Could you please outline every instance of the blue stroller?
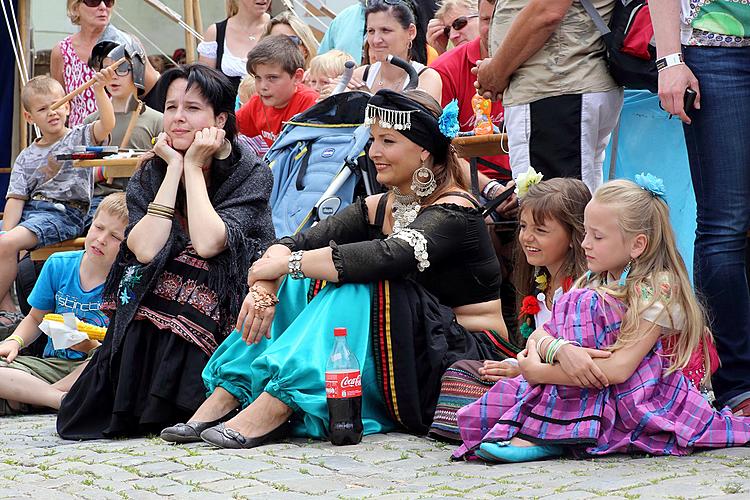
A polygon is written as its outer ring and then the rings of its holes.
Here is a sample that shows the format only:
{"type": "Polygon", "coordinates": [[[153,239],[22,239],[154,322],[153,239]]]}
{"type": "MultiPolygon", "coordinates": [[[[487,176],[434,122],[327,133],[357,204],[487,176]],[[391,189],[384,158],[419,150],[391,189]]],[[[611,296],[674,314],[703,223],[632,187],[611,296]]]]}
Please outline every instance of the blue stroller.
{"type": "MultiPolygon", "coordinates": [[[[294,117],[286,123],[281,133],[265,157],[274,175],[273,188],[270,201],[274,226],[277,237],[294,234],[335,213],[352,202],[356,194],[372,195],[383,190],[375,179],[374,167],[367,157],[366,152],[370,136],[368,127],[364,125],[365,109],[371,94],[359,91],[343,92],[353,72],[354,64],[348,63],[347,71],[342,77],[333,95],[294,117]]],[[[411,65],[397,58],[392,58],[391,62],[409,73],[409,88],[415,88],[418,82],[418,75],[411,65]]]]}

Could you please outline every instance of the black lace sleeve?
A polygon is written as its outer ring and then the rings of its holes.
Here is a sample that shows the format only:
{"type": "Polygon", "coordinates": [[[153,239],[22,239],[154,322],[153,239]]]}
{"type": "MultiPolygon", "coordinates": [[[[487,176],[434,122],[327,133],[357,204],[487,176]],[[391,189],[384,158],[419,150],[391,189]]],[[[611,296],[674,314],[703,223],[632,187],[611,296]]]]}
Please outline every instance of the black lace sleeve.
{"type": "Polygon", "coordinates": [[[367,206],[365,199],[361,198],[345,208],[340,212],[320,222],[315,226],[303,232],[292,236],[288,236],[278,239],[276,243],[286,246],[293,251],[318,249],[329,245],[332,241],[340,244],[356,242],[368,239],[368,227],[369,223],[367,206]]]}
{"type": "Polygon", "coordinates": [[[434,205],[422,210],[416,220],[404,230],[385,239],[332,245],[334,263],[339,275],[339,282],[355,282],[366,283],[378,280],[402,278],[414,272],[422,271],[433,264],[438,264],[451,258],[463,244],[467,225],[467,211],[458,206],[434,205]]]}

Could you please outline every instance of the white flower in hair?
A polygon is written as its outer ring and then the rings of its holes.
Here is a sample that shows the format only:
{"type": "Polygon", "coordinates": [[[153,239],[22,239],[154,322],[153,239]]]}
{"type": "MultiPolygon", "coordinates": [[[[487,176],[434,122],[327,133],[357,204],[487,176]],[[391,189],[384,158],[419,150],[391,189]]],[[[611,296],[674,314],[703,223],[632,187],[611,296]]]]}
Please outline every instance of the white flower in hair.
{"type": "Polygon", "coordinates": [[[516,180],[516,185],[515,192],[518,198],[523,198],[527,194],[530,187],[541,182],[543,175],[541,172],[536,172],[533,167],[529,167],[526,172],[519,174],[516,180]]]}

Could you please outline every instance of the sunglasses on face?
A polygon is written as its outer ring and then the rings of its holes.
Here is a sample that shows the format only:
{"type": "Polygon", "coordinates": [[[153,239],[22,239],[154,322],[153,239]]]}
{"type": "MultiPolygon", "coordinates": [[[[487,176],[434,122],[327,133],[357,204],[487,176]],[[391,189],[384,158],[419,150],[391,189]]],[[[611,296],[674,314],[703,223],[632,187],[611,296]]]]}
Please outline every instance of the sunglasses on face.
{"type": "Polygon", "coordinates": [[[290,40],[298,46],[302,46],[304,44],[303,43],[300,37],[296,35],[287,35],[290,40]]]}
{"type": "Polygon", "coordinates": [[[445,37],[449,37],[451,29],[458,31],[462,30],[468,24],[468,20],[472,18],[478,17],[478,14],[474,14],[467,16],[461,16],[455,19],[451,25],[447,26],[443,29],[443,33],[445,37]]]}
{"type": "Polygon", "coordinates": [[[81,0],[81,4],[82,3],[89,7],[94,8],[98,7],[101,3],[105,3],[105,7],[110,8],[114,6],[115,0],[81,0]]]}

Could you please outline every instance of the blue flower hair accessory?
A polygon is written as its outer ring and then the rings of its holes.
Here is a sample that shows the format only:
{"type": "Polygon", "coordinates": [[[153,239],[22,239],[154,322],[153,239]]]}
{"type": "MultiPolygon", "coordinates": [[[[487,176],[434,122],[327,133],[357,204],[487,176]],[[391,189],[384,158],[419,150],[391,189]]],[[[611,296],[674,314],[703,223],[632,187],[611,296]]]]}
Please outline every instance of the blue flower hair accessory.
{"type": "Polygon", "coordinates": [[[642,173],[635,176],[635,182],[638,186],[647,191],[653,196],[664,200],[666,192],[663,180],[649,173],[642,173]]]}
{"type": "Polygon", "coordinates": [[[460,129],[458,119],[459,108],[458,107],[457,99],[453,99],[444,107],[441,115],[438,120],[439,128],[443,135],[450,139],[454,138],[458,133],[460,129]]]}

